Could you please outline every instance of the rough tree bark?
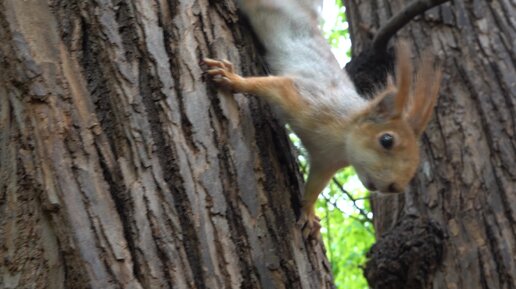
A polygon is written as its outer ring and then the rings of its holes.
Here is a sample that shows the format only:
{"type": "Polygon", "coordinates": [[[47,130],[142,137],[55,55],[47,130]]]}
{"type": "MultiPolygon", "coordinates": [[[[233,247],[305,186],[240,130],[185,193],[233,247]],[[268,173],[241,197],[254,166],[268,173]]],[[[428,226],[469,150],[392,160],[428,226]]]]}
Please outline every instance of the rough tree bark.
{"type": "MultiPolygon", "coordinates": [[[[505,0],[482,1],[466,0],[455,0],[428,11],[400,31],[398,37],[409,41],[417,53],[431,47],[443,64],[445,75],[435,115],[422,140],[422,163],[407,195],[373,198],[375,226],[379,240],[370,253],[366,276],[373,288],[389,288],[516,289],[516,138],[515,134],[516,118],[516,30],[514,2],[505,0]]],[[[366,46],[375,30],[411,1],[369,1],[347,0],[346,5],[353,45],[353,55],[358,55],[366,46]]]]}
{"type": "Polygon", "coordinates": [[[223,95],[204,82],[199,62],[204,57],[228,58],[247,75],[263,72],[256,63],[257,55],[250,30],[241,27],[233,1],[184,0],[126,1],[88,0],[5,0],[0,2],[0,288],[331,288],[331,274],[321,247],[305,243],[295,224],[301,180],[285,131],[270,112],[269,107],[251,97],[223,95]]]}

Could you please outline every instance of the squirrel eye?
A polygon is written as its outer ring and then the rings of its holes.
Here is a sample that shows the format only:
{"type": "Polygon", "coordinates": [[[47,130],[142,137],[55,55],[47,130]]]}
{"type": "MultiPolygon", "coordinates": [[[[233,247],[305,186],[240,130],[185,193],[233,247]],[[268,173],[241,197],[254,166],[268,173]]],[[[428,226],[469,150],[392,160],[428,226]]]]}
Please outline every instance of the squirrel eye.
{"type": "Polygon", "coordinates": [[[386,134],[382,134],[379,139],[380,144],[386,149],[391,149],[394,143],[394,139],[393,135],[392,135],[388,133],[384,133],[386,134]]]}

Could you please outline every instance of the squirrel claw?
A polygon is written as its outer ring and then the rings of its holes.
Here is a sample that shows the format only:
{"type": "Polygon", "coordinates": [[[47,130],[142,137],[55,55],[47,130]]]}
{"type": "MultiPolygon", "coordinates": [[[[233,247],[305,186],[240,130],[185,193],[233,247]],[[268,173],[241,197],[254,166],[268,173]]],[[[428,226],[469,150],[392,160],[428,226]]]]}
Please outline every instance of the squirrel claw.
{"type": "Polygon", "coordinates": [[[320,230],[321,226],[320,223],[320,219],[313,213],[307,213],[303,211],[301,214],[297,223],[301,230],[303,235],[303,238],[307,240],[312,240],[316,242],[316,244],[318,243],[320,236],[320,230]]]}
{"type": "Polygon", "coordinates": [[[222,70],[226,70],[231,73],[234,73],[234,68],[232,63],[226,60],[217,60],[208,58],[204,58],[202,62],[204,64],[211,68],[216,67],[220,68],[222,70]]]}
{"type": "Polygon", "coordinates": [[[234,69],[233,64],[226,60],[220,60],[222,61],[206,58],[202,61],[208,68],[206,72],[218,86],[225,88],[231,91],[235,90],[236,85],[241,82],[242,78],[238,75],[234,73],[234,69]]]}

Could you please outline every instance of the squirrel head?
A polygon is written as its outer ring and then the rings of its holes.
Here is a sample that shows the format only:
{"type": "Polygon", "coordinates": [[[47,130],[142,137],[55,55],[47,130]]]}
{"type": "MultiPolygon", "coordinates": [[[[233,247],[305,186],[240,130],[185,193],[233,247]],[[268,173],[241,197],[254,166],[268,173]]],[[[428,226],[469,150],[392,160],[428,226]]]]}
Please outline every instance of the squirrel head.
{"type": "Polygon", "coordinates": [[[367,107],[354,118],[348,130],[346,145],[346,154],[350,163],[355,169],[361,181],[368,189],[388,193],[394,193],[403,192],[405,188],[416,172],[419,162],[419,149],[418,140],[431,117],[438,95],[441,78],[441,70],[433,65],[430,53],[425,53],[421,60],[415,81],[412,78],[412,69],[410,51],[404,43],[399,43],[396,52],[396,84],[389,78],[386,88],[378,93],[367,107]]]}

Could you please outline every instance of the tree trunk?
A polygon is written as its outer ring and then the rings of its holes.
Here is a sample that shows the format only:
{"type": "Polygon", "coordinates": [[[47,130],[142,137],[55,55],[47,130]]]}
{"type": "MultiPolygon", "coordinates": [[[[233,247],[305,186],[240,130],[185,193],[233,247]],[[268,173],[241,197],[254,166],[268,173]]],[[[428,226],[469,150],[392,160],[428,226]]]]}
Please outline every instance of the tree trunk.
{"type": "Polygon", "coordinates": [[[203,80],[200,62],[203,57],[228,58],[247,75],[260,73],[255,45],[248,29],[241,27],[233,1],[142,0],[134,1],[5,0],[0,2],[0,288],[331,288],[331,274],[321,246],[305,243],[296,224],[296,215],[299,211],[301,178],[284,129],[266,105],[251,97],[219,93],[203,80]]]}
{"type": "MultiPolygon", "coordinates": [[[[373,198],[375,225],[379,239],[371,252],[366,276],[373,288],[395,288],[512,289],[516,288],[516,109],[516,46],[515,7],[513,2],[504,0],[482,1],[455,0],[430,10],[418,17],[398,33],[399,38],[406,39],[412,44],[414,51],[421,52],[428,47],[432,49],[443,64],[445,75],[434,117],[422,140],[422,163],[407,195],[373,198]],[[428,242],[436,244],[429,254],[439,260],[439,243],[441,239],[444,250],[443,259],[435,264],[421,259],[420,252],[428,249],[428,242]],[[415,231],[426,232],[425,242],[405,237],[415,231]],[[387,253],[394,245],[400,248],[399,255],[387,253]],[[444,230],[444,239],[440,235],[444,230]]],[[[347,0],[346,5],[355,56],[369,43],[370,35],[410,1],[369,1],[347,0]]]]}

